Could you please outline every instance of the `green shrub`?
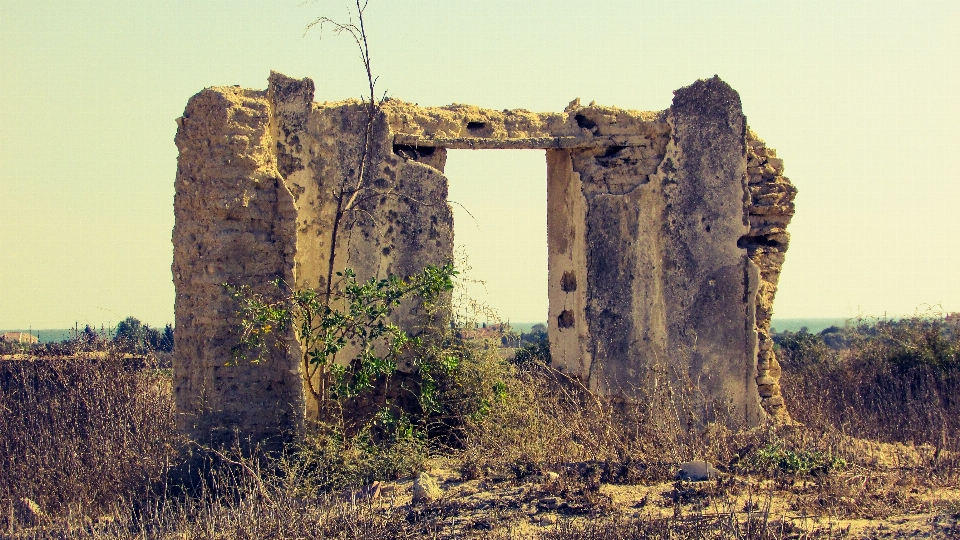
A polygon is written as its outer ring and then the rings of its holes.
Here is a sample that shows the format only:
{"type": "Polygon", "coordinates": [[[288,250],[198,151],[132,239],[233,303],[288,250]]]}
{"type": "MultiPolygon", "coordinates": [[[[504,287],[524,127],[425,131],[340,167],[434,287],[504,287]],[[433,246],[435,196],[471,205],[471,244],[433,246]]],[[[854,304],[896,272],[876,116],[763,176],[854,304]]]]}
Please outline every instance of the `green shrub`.
{"type": "MultiPolygon", "coordinates": [[[[235,361],[260,362],[273,348],[289,352],[288,334],[292,332],[299,344],[299,367],[307,397],[318,405],[320,429],[334,425],[366,425],[368,418],[361,417],[391,405],[385,400],[372,406],[357,407],[358,398],[381,386],[389,386],[389,379],[396,373],[398,360],[404,356],[435,358],[435,344],[425,345],[421,337],[412,337],[391,320],[390,316],[403,300],[417,300],[427,316],[433,318],[425,327],[442,326],[434,304],[453,288],[452,278],[459,272],[450,263],[440,266],[427,265],[421,272],[405,278],[393,275],[383,279],[372,278],[361,282],[350,268],[336,274],[342,281],[338,291],[324,291],[312,288],[292,289],[281,280],[274,280],[272,294],[261,294],[248,285],[236,286],[226,283],[222,285],[237,303],[239,342],[233,351],[235,361]],[[351,419],[343,418],[344,403],[351,401],[351,419]]],[[[422,373],[431,378],[433,364],[417,360],[422,373]]],[[[429,381],[422,387],[430,391],[434,385],[429,381]]]]}
{"type": "Polygon", "coordinates": [[[390,421],[398,424],[390,427],[391,437],[381,437],[377,441],[369,427],[349,436],[337,431],[309,435],[297,445],[289,459],[296,463],[303,481],[297,488],[313,496],[319,493],[352,487],[356,488],[371,484],[376,481],[391,480],[411,475],[423,469],[428,455],[428,443],[422,432],[416,429],[405,419],[394,419],[390,421]]]}
{"type": "Polygon", "coordinates": [[[516,351],[513,359],[516,364],[525,364],[533,362],[539,362],[546,365],[551,365],[551,358],[549,344],[548,342],[539,342],[541,343],[530,344],[521,348],[516,351]]]}
{"type": "Polygon", "coordinates": [[[800,449],[789,448],[783,441],[775,440],[751,453],[738,463],[737,468],[746,472],[783,473],[795,475],[826,474],[834,470],[845,468],[847,464],[844,459],[822,450],[800,449]]]}

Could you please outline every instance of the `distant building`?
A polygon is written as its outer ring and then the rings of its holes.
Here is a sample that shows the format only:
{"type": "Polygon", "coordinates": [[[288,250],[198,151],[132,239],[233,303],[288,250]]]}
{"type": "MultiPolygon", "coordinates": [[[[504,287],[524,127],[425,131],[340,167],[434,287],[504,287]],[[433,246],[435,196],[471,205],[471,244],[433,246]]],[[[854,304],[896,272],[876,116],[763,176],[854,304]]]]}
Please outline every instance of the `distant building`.
{"type": "Polygon", "coordinates": [[[955,330],[960,331],[960,312],[953,312],[955,313],[950,313],[945,316],[945,321],[947,325],[952,327],[955,330]]]}
{"type": "Polygon", "coordinates": [[[39,338],[29,333],[19,332],[4,332],[1,337],[8,342],[14,342],[34,344],[39,343],[39,338]]]}
{"type": "Polygon", "coordinates": [[[484,323],[481,327],[467,328],[460,328],[456,330],[457,337],[461,339],[492,339],[501,341],[501,344],[506,347],[517,347],[519,338],[516,333],[512,331],[511,327],[507,323],[490,324],[484,323]]]}

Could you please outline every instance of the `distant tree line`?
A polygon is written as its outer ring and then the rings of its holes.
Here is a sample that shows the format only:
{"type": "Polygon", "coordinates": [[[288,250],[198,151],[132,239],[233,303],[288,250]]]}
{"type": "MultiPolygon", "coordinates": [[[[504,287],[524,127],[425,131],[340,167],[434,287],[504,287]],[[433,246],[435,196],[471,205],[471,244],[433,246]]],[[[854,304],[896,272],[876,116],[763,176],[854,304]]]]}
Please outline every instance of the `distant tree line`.
{"type": "Polygon", "coordinates": [[[118,324],[112,336],[108,332],[96,330],[88,324],[69,339],[59,342],[32,344],[8,342],[0,338],[0,354],[29,354],[39,356],[69,356],[79,352],[104,350],[111,346],[123,353],[141,355],[153,352],[172,352],[174,344],[173,325],[167,324],[163,329],[153,328],[134,317],[130,316],[118,324]]]}
{"type": "Polygon", "coordinates": [[[119,323],[113,338],[113,343],[122,351],[135,354],[142,354],[153,351],[172,352],[174,343],[173,325],[167,324],[163,330],[155,329],[133,317],[127,317],[123,322],[119,323]]]}
{"type": "Polygon", "coordinates": [[[538,361],[548,365],[551,363],[551,359],[549,345],[548,330],[545,324],[534,324],[529,332],[520,334],[519,343],[520,347],[516,352],[514,356],[514,362],[520,364],[538,361]]]}

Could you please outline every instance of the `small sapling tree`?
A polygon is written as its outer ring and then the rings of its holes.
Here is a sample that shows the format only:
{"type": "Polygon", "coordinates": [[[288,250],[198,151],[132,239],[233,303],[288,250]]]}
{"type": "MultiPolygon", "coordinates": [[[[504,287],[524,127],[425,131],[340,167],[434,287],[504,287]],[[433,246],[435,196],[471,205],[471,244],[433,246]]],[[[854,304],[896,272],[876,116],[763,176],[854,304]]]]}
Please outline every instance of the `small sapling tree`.
{"type": "Polygon", "coordinates": [[[338,404],[374,387],[374,382],[382,377],[388,377],[396,371],[398,358],[406,352],[414,354],[424,345],[419,337],[412,337],[389,319],[394,309],[405,299],[420,300],[428,311],[441,294],[453,288],[452,277],[457,274],[451,262],[441,266],[427,266],[419,273],[404,279],[397,276],[359,281],[350,268],[337,273],[343,286],[333,294],[337,301],[330,302],[327,292],[315,289],[293,289],[280,279],[273,283],[281,292],[278,299],[254,292],[250,286],[224,285],[237,304],[242,326],[239,343],[234,350],[234,361],[248,360],[257,363],[263,360],[272,347],[289,351],[285,336],[292,329],[299,345],[300,369],[305,389],[318,404],[321,421],[330,422],[331,404],[338,404]]]}
{"type": "Polygon", "coordinates": [[[380,113],[385,96],[378,100],[364,18],[367,0],[356,0],[356,21],[339,22],[327,17],[316,18],[306,29],[329,27],[334,33],[349,35],[357,46],[368,84],[366,95],[361,97],[366,118],[356,165],[333,186],[330,194],[335,204],[324,268],[325,277],[319,288],[296,289],[279,280],[274,282],[280,293],[271,297],[257,293],[250,287],[225,284],[230,295],[236,300],[241,324],[239,344],[234,350],[234,361],[262,362],[271,347],[280,347],[289,353],[286,338],[292,329],[299,347],[299,368],[307,395],[317,402],[320,421],[329,423],[333,412],[344,401],[373,388],[375,381],[396,372],[398,357],[409,353],[419,369],[421,381],[419,396],[425,412],[436,408],[434,374],[448,370],[456,362],[419,337],[412,337],[389,319],[393,311],[405,299],[418,301],[428,317],[440,310],[435,303],[442,293],[453,288],[452,277],[457,274],[452,263],[426,267],[418,274],[404,278],[396,276],[360,281],[352,270],[334,268],[338,250],[344,248],[341,227],[358,209],[357,204],[370,194],[385,195],[370,185],[371,153],[374,122],[380,113]]]}

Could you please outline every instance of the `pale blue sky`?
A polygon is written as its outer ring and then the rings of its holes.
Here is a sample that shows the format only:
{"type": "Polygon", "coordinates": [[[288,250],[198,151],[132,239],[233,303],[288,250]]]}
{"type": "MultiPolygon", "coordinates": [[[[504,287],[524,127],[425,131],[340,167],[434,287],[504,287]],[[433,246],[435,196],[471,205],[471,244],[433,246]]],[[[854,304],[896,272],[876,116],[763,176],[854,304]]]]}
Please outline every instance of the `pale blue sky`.
{"type": "MultiPolygon", "coordinates": [[[[674,89],[717,74],[740,92],[748,122],[786,160],[787,174],[801,191],[776,308],[778,318],[910,314],[927,302],[960,312],[960,176],[955,161],[960,151],[960,2],[812,1],[699,2],[443,1],[372,0],[367,15],[374,69],[389,96],[426,105],[470,103],[488,107],[561,111],[572,98],[635,109],[658,110],[669,106],[674,89]]],[[[112,323],[130,314],[157,325],[172,321],[174,293],[170,274],[173,183],[176,168],[175,123],[190,96],[207,86],[236,84],[263,89],[270,69],[316,80],[318,101],[358,97],[364,89],[363,74],[349,39],[303,29],[316,16],[347,17],[349,1],[0,1],[0,328],[112,323]]],[[[545,318],[545,265],[543,191],[545,168],[541,153],[486,153],[451,152],[449,167],[453,196],[478,218],[458,221],[457,243],[466,243],[477,277],[487,280],[488,301],[515,322],[545,318]],[[472,234],[498,243],[470,240],[472,234]],[[510,197],[489,196],[500,189],[510,197]]]]}

